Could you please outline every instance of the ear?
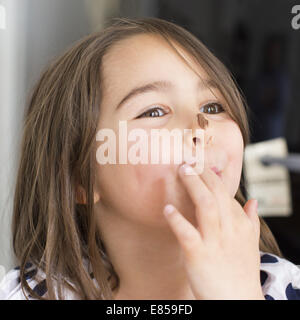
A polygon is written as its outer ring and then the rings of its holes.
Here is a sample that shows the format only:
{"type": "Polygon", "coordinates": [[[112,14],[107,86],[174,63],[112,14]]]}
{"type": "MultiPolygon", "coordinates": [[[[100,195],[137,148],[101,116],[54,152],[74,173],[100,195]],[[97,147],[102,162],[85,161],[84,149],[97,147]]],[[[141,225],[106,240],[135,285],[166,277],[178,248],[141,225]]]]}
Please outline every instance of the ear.
{"type": "MultiPolygon", "coordinates": [[[[82,186],[78,186],[76,190],[76,203],[81,204],[86,204],[87,202],[86,197],[86,193],[82,186]]],[[[98,192],[94,192],[94,203],[98,202],[100,200],[100,196],[98,192]]]]}

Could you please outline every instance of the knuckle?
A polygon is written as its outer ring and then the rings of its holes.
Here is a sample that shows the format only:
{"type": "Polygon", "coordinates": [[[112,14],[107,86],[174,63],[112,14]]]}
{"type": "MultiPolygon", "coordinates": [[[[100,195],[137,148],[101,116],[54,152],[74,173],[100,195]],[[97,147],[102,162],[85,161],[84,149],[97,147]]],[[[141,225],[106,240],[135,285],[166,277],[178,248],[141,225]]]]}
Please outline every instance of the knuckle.
{"type": "Polygon", "coordinates": [[[204,202],[206,208],[210,210],[212,210],[216,208],[216,204],[213,198],[211,197],[207,197],[204,202]]]}
{"type": "Polygon", "coordinates": [[[197,204],[196,204],[199,209],[204,209],[210,211],[215,210],[216,206],[216,204],[213,198],[212,197],[203,195],[204,196],[199,196],[197,200],[197,204]]]}
{"type": "Polygon", "coordinates": [[[244,221],[243,226],[244,224],[244,228],[245,230],[250,232],[254,230],[254,227],[252,221],[249,219],[243,219],[244,221]]]}
{"type": "Polygon", "coordinates": [[[215,202],[211,199],[207,199],[200,203],[197,211],[197,215],[205,217],[206,220],[212,222],[212,223],[216,223],[216,221],[219,221],[218,212],[219,209],[218,208],[215,202]]]}
{"type": "Polygon", "coordinates": [[[200,243],[200,236],[197,231],[193,232],[187,232],[183,234],[182,238],[183,244],[186,250],[192,253],[199,247],[200,243]]]}
{"type": "Polygon", "coordinates": [[[251,221],[247,219],[243,218],[242,219],[238,219],[238,220],[235,226],[235,230],[236,234],[240,234],[242,236],[246,236],[254,232],[254,227],[251,221]]]}

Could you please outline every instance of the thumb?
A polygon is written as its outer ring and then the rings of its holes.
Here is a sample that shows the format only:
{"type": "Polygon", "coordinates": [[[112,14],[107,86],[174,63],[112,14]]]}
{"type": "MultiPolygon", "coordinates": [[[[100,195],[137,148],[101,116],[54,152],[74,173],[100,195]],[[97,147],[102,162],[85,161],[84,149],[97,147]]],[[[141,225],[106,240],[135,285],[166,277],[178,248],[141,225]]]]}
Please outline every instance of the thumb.
{"type": "Polygon", "coordinates": [[[259,239],[260,233],[260,223],[258,215],[258,203],[256,199],[251,199],[247,201],[243,208],[248,217],[251,221],[252,222],[255,229],[256,233],[259,239]]]}

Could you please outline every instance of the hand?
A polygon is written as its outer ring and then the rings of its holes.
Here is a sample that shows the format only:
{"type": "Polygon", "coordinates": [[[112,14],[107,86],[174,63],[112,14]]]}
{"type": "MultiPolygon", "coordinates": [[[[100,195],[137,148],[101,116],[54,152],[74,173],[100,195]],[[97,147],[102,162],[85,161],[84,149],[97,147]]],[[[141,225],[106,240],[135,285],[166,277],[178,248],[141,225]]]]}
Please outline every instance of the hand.
{"type": "Polygon", "coordinates": [[[260,259],[259,248],[260,226],[257,210],[257,200],[248,200],[243,209],[237,201],[230,196],[219,176],[210,169],[205,169],[200,176],[196,174],[184,175],[183,168],[194,170],[191,166],[185,165],[179,169],[181,178],[195,206],[196,220],[198,224],[197,228],[192,225],[173,205],[166,205],[164,212],[170,226],[179,242],[184,254],[185,267],[192,290],[196,299],[264,299],[260,282],[260,259]]]}

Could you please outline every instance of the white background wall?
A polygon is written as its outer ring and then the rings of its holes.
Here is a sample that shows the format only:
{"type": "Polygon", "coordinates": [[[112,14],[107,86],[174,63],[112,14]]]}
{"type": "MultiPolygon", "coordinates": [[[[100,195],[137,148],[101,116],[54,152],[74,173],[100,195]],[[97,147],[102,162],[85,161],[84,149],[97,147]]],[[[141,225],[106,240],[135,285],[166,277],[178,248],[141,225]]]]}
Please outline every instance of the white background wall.
{"type": "Polygon", "coordinates": [[[50,60],[60,53],[73,42],[94,30],[101,29],[106,19],[115,14],[119,7],[119,0],[12,0],[0,0],[0,5],[6,9],[6,29],[0,29],[0,279],[5,272],[14,267],[16,262],[12,254],[11,241],[11,218],[15,176],[16,170],[23,113],[27,97],[33,85],[40,75],[41,71],[50,60]]]}
{"type": "Polygon", "coordinates": [[[19,35],[21,31],[25,26],[26,6],[21,6],[26,3],[19,3],[17,8],[17,1],[11,0],[1,0],[0,3],[6,10],[6,29],[0,29],[0,127],[0,265],[3,265],[2,272],[13,264],[13,258],[11,254],[10,241],[10,222],[12,201],[13,183],[15,169],[16,151],[16,146],[18,142],[18,134],[23,107],[17,107],[24,98],[25,76],[25,38],[19,35]]]}

